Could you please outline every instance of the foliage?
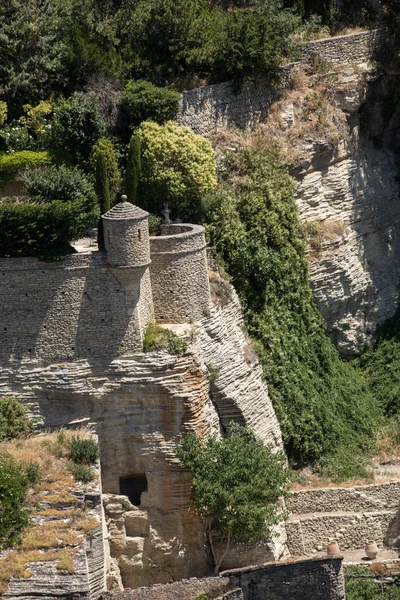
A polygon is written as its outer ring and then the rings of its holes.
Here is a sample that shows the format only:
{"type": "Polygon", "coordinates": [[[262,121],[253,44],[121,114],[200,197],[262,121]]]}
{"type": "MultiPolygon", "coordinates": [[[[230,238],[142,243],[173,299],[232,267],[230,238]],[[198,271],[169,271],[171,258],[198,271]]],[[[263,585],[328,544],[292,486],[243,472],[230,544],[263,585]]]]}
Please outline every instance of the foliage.
{"type": "Polygon", "coordinates": [[[79,481],[85,484],[90,482],[95,478],[95,474],[92,469],[88,466],[84,464],[74,464],[72,467],[72,472],[75,480],[79,481]]]}
{"type": "Polygon", "coordinates": [[[10,547],[20,542],[22,529],[27,526],[29,519],[29,512],[24,508],[24,504],[27,492],[27,478],[22,466],[15,462],[11,456],[4,454],[0,454],[0,551],[10,547]]]}
{"type": "Polygon", "coordinates": [[[184,354],[187,349],[187,343],[173,332],[160,326],[155,323],[149,323],[146,328],[143,339],[143,352],[149,352],[162,349],[166,350],[171,354],[177,355],[184,354]]]}
{"type": "Polygon", "coordinates": [[[23,200],[16,198],[4,199],[0,207],[0,223],[2,234],[0,241],[0,256],[39,256],[51,258],[70,252],[69,242],[80,237],[87,229],[97,223],[99,216],[98,203],[93,187],[83,173],[78,169],[74,169],[50,167],[46,169],[26,172],[22,175],[30,200],[23,200]]]}
{"type": "Polygon", "coordinates": [[[75,93],[73,96],[55,106],[47,141],[48,145],[59,158],[73,164],[87,165],[92,147],[105,133],[105,124],[100,112],[98,105],[94,100],[75,93]]]}
{"type": "Polygon", "coordinates": [[[0,88],[9,107],[15,114],[25,102],[35,103],[43,98],[48,98],[53,90],[59,91],[64,88],[68,82],[68,50],[65,36],[63,32],[66,24],[69,11],[68,2],[34,0],[30,3],[23,0],[9,0],[0,3],[0,54],[2,58],[0,65],[0,88]]]}
{"type": "Polygon", "coordinates": [[[38,482],[40,477],[40,467],[38,463],[31,461],[26,465],[25,470],[25,474],[27,479],[29,483],[33,484],[38,482]]]}
{"type": "Polygon", "coordinates": [[[164,203],[168,202],[173,212],[173,216],[187,220],[198,220],[201,213],[201,196],[216,187],[215,165],[213,148],[207,140],[191,132],[188,128],[169,122],[161,126],[151,122],[144,122],[137,131],[142,143],[142,171],[141,184],[142,196],[141,205],[147,210],[156,214],[160,214],[164,203]]]}
{"type": "Polygon", "coordinates": [[[125,176],[125,193],[127,197],[127,201],[136,205],[140,202],[140,186],[141,164],[141,141],[139,136],[133,135],[130,141],[125,176]]]}
{"type": "Polygon", "coordinates": [[[50,102],[42,100],[34,107],[29,104],[24,105],[23,108],[25,115],[26,116],[20,117],[21,124],[25,125],[30,129],[37,135],[43,134],[47,123],[47,118],[52,112],[52,106],[50,102]]]}
{"type": "Polygon", "coordinates": [[[357,576],[370,575],[371,571],[366,567],[347,566],[344,573],[348,576],[345,580],[345,584],[346,600],[400,600],[400,590],[396,585],[386,584],[386,585],[373,580],[374,579],[357,578],[357,576]],[[352,574],[354,578],[351,577],[352,574]]]}
{"type": "Polygon", "coordinates": [[[32,431],[32,424],[28,417],[26,408],[18,399],[9,397],[11,398],[0,398],[0,441],[13,439],[29,435],[32,431]]]}
{"type": "Polygon", "coordinates": [[[96,173],[97,159],[100,153],[104,157],[107,174],[109,182],[110,198],[111,205],[115,204],[115,198],[121,182],[121,176],[118,165],[118,158],[114,143],[110,138],[101,138],[93,145],[89,158],[89,163],[91,172],[96,173]]]}
{"type": "Polygon", "coordinates": [[[100,207],[100,213],[104,214],[110,210],[110,195],[109,184],[105,160],[103,153],[97,153],[96,174],[96,192],[100,207]]]}
{"type": "Polygon", "coordinates": [[[194,494],[193,503],[205,525],[214,560],[215,572],[218,573],[220,565],[232,539],[239,541],[254,541],[270,535],[272,526],[282,518],[282,508],[277,501],[284,494],[289,482],[289,474],[283,453],[274,453],[272,449],[256,438],[252,431],[232,422],[229,427],[229,436],[221,439],[211,437],[203,441],[192,434],[187,435],[175,450],[177,456],[186,468],[192,472],[194,494]],[[213,531],[218,531],[225,537],[226,547],[222,555],[218,556],[213,541],[213,531]]]}
{"type": "Polygon", "coordinates": [[[328,455],[323,457],[317,462],[315,470],[317,474],[324,478],[336,483],[340,483],[348,479],[369,479],[373,478],[371,465],[367,457],[360,450],[357,446],[348,441],[348,445],[344,446],[339,446],[328,455]]]}
{"type": "MultiPolygon", "coordinates": [[[[100,215],[107,213],[110,209],[110,194],[108,177],[104,155],[101,153],[97,153],[96,176],[95,182],[96,192],[100,208],[100,215]]],[[[102,218],[100,217],[97,233],[98,249],[102,251],[105,249],[104,236],[104,227],[102,218]]]]}
{"type": "Polygon", "coordinates": [[[181,95],[177,92],[168,88],[161,88],[147,81],[142,80],[136,81],[130,80],[125,87],[121,102],[121,109],[126,120],[130,128],[137,127],[144,121],[151,120],[161,125],[167,121],[174,118],[177,110],[177,106],[181,95]]]}
{"type": "Polygon", "coordinates": [[[232,279],[244,306],[248,330],[251,337],[258,342],[257,348],[271,396],[282,428],[287,453],[294,464],[303,464],[334,453],[339,446],[355,448],[354,461],[360,452],[367,450],[373,439],[373,433],[380,415],[380,409],[361,374],[341,359],[325,333],[321,317],[313,302],[310,289],[307,263],[304,256],[305,234],[299,222],[293,195],[293,182],[276,148],[269,142],[258,141],[228,160],[229,171],[235,175],[234,180],[216,194],[208,216],[208,234],[215,253],[232,279]]]}
{"type": "Polygon", "coordinates": [[[94,463],[98,460],[99,456],[99,446],[93,439],[81,438],[74,436],[70,442],[69,457],[74,463],[82,465],[86,465],[94,463]]]}
{"type": "Polygon", "coordinates": [[[3,127],[7,120],[7,114],[8,110],[7,107],[7,103],[3,101],[0,101],[0,127],[3,127]]]}
{"type": "Polygon", "coordinates": [[[38,152],[26,150],[10,154],[0,154],[0,174],[8,173],[15,174],[26,168],[42,167],[51,164],[51,159],[49,153],[44,151],[38,152]]]}
{"type": "Polygon", "coordinates": [[[149,213],[148,221],[149,231],[152,234],[160,234],[161,230],[162,219],[160,216],[149,213]]]}

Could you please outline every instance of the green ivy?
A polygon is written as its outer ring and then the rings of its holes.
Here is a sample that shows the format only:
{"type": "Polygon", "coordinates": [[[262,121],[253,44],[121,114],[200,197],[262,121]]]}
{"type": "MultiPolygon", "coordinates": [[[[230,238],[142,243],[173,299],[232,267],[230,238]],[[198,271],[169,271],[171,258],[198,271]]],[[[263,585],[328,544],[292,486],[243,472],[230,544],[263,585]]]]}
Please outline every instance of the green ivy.
{"type": "Polygon", "coordinates": [[[305,232],[299,221],[294,196],[294,183],[276,148],[266,144],[256,149],[252,147],[242,150],[227,166],[235,175],[235,182],[229,182],[212,198],[207,227],[208,235],[215,251],[241,297],[250,336],[255,339],[264,374],[282,429],[286,450],[292,462],[299,465],[329,456],[334,456],[340,446],[353,450],[346,457],[347,462],[368,449],[381,412],[361,373],[350,364],[343,361],[326,335],[321,316],[313,302],[309,282],[308,264],[304,255],[306,240],[305,232]]]}

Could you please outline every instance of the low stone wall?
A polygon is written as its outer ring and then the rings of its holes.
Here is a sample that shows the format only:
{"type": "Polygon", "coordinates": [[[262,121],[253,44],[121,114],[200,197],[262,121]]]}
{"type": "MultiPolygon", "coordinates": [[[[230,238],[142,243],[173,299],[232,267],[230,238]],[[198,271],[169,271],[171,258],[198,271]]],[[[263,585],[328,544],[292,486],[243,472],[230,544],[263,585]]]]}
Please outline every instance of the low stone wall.
{"type": "MultiPolygon", "coordinates": [[[[209,138],[225,128],[234,127],[249,131],[264,119],[272,103],[279,97],[281,89],[287,86],[291,70],[296,66],[292,64],[281,69],[280,86],[272,87],[270,82],[265,79],[255,84],[249,83],[244,83],[239,92],[228,82],[208,86],[184,92],[178,109],[177,120],[179,124],[189,127],[196,133],[209,138]]],[[[319,56],[322,60],[336,65],[348,63],[353,64],[365,63],[372,59],[382,35],[378,29],[359,33],[313,41],[304,46],[303,55],[303,61],[308,62],[319,56]]]]}
{"type": "Polygon", "coordinates": [[[153,293],[155,318],[162,322],[173,323],[186,323],[202,319],[210,308],[210,294],[204,228],[198,225],[187,224],[183,225],[173,224],[163,227],[163,235],[155,237],[150,237],[150,250],[152,262],[150,266],[151,282],[153,293]]]}
{"type": "Polygon", "coordinates": [[[241,597],[237,595],[237,590],[232,590],[232,593],[236,593],[236,596],[228,596],[232,587],[228,577],[211,577],[201,579],[193,578],[165,584],[159,584],[149,587],[142,587],[135,590],[126,590],[122,593],[108,592],[102,595],[101,600],[193,600],[197,595],[206,594],[210,600],[225,598],[232,600],[241,597]]]}
{"type": "Polygon", "coordinates": [[[245,600],[311,600],[345,600],[344,580],[341,557],[325,557],[281,563],[275,563],[224,572],[222,576],[229,577],[231,583],[241,587],[245,600]]]}
{"type": "Polygon", "coordinates": [[[300,490],[292,493],[290,497],[286,500],[287,509],[292,513],[300,514],[318,512],[351,511],[370,511],[382,509],[395,508],[400,504],[400,481],[352,487],[350,488],[326,488],[306,490],[300,490]]]}
{"type": "Polygon", "coordinates": [[[369,31],[330,38],[326,38],[309,42],[304,47],[303,55],[304,60],[308,61],[317,56],[321,59],[332,64],[341,65],[346,63],[351,64],[356,64],[365,63],[373,59],[374,55],[382,36],[381,30],[376,29],[369,31]]]}

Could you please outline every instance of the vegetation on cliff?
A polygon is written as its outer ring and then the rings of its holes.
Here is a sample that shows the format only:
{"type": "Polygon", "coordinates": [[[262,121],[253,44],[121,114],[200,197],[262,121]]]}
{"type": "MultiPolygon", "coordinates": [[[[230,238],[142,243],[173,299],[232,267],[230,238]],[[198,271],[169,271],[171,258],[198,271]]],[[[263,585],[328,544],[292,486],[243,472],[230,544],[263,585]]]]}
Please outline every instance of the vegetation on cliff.
{"type": "Polygon", "coordinates": [[[258,540],[270,535],[272,526],[282,520],[284,513],[282,506],[278,501],[285,493],[289,482],[289,471],[286,466],[286,460],[283,453],[274,453],[272,449],[256,438],[251,430],[231,422],[228,437],[220,439],[210,437],[204,441],[192,434],[187,435],[175,450],[177,456],[186,468],[192,472],[194,493],[193,503],[204,524],[208,542],[213,556],[215,573],[217,574],[233,540],[247,542],[258,540]]]}

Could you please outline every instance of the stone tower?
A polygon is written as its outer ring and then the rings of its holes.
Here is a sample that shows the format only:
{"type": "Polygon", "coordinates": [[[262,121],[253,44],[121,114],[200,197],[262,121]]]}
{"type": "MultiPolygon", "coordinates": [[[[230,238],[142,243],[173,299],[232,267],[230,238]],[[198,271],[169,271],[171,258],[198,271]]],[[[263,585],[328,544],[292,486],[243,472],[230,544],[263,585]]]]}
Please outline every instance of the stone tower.
{"type": "MultiPolygon", "coordinates": [[[[127,202],[123,196],[123,201],[116,205],[102,217],[103,221],[105,250],[107,257],[107,263],[111,272],[118,281],[121,289],[125,294],[127,315],[132,318],[131,328],[133,326],[132,334],[141,345],[144,330],[149,322],[155,319],[149,267],[150,263],[150,252],[148,218],[148,213],[137,206],[127,202]]],[[[132,348],[135,344],[133,339],[125,345],[132,348]]]]}
{"type": "Polygon", "coordinates": [[[148,219],[148,213],[137,206],[125,201],[121,201],[103,216],[104,236],[105,248],[107,255],[107,261],[110,266],[117,267],[142,267],[150,265],[150,253],[148,219]]]}

